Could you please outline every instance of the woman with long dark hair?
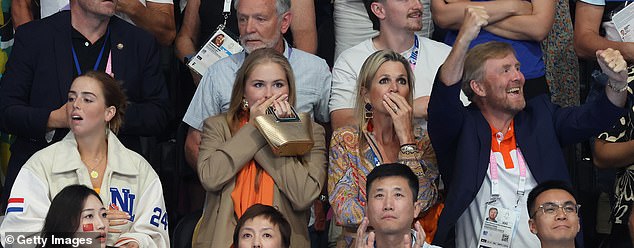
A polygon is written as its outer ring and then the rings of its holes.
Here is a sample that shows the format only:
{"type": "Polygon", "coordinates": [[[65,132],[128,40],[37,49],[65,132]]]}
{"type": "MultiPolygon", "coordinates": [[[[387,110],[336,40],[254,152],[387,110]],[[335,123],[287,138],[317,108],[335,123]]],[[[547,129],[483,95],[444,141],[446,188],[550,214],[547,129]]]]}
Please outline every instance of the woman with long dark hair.
{"type": "Polygon", "coordinates": [[[89,247],[96,247],[96,242],[98,242],[100,247],[106,247],[106,235],[108,232],[109,222],[106,216],[106,210],[100,197],[94,190],[82,185],[70,185],[58,193],[52,201],[44,222],[44,226],[40,236],[47,239],[47,245],[40,244],[40,247],[68,247],[69,244],[65,242],[54,241],[53,238],[69,238],[82,239],[87,242],[89,247]],[[80,235],[73,235],[76,233],[84,233],[80,235]]]}

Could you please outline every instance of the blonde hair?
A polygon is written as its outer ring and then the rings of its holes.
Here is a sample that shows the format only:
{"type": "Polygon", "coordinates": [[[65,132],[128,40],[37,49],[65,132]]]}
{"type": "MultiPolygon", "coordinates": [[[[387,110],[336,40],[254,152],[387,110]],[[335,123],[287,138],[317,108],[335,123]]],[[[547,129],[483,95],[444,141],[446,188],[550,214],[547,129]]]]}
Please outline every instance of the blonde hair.
{"type": "Polygon", "coordinates": [[[487,60],[503,58],[510,54],[515,54],[513,47],[508,43],[496,41],[492,41],[484,43],[475,46],[467,52],[464,64],[464,68],[461,83],[462,90],[471,102],[475,94],[470,86],[470,81],[474,80],[476,81],[480,81],[484,80],[484,66],[487,60]]]}
{"type": "MultiPolygon", "coordinates": [[[[374,78],[377,72],[384,63],[389,61],[401,63],[405,69],[407,74],[407,84],[410,89],[406,98],[411,107],[413,103],[413,91],[414,87],[413,84],[415,80],[414,75],[411,69],[409,62],[400,54],[390,50],[381,50],[374,53],[367,58],[363,64],[357,80],[357,95],[355,103],[356,120],[359,126],[359,132],[367,130],[367,122],[365,116],[365,100],[362,94],[362,89],[365,89],[366,95],[372,87],[374,78]]],[[[361,143],[366,141],[360,133],[359,140],[361,143]]]]}
{"type": "Polygon", "coordinates": [[[232,132],[235,132],[238,128],[240,117],[247,112],[242,109],[242,100],[245,93],[246,84],[246,80],[257,66],[268,63],[274,63],[281,66],[285,73],[289,88],[288,99],[289,103],[293,106],[295,106],[296,99],[295,88],[295,78],[291,67],[287,59],[277,51],[271,48],[262,48],[254,51],[249,54],[238,71],[234,82],[229,109],[227,113],[227,122],[232,132]]]}

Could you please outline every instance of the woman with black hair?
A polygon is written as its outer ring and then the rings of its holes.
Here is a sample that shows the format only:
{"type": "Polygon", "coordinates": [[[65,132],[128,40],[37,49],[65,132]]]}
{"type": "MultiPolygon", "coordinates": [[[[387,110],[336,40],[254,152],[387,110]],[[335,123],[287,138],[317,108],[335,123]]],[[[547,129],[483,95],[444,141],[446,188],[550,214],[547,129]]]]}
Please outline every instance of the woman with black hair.
{"type": "Polygon", "coordinates": [[[258,247],[267,248],[290,248],[291,228],[289,223],[280,211],[271,206],[259,204],[255,204],[248,208],[240,218],[237,223],[233,235],[233,247],[240,248],[258,247]]]}
{"type": "Polygon", "coordinates": [[[91,247],[96,247],[95,242],[99,242],[101,248],[106,247],[106,236],[109,226],[109,222],[106,216],[106,210],[100,197],[94,190],[82,185],[70,185],[58,193],[52,201],[40,236],[47,239],[46,245],[41,243],[39,247],[66,247],[69,245],[64,238],[73,238],[77,239],[82,238],[91,247]],[[90,234],[74,235],[76,233],[85,233],[90,231],[90,234]]]}

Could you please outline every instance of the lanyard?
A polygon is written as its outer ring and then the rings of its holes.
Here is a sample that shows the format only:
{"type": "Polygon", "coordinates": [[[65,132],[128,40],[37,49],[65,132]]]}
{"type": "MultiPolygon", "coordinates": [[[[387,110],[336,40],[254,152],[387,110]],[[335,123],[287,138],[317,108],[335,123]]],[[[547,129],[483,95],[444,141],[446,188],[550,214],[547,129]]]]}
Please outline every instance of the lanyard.
{"type": "MultiPolygon", "coordinates": [[[[490,164],[489,169],[490,167],[491,187],[491,201],[495,201],[500,198],[499,184],[499,180],[498,165],[497,160],[493,152],[491,150],[490,157],[490,164]]],[[[518,196],[516,206],[519,202],[520,198],[524,195],[526,181],[527,175],[526,168],[526,164],[522,154],[519,147],[516,147],[516,153],[517,159],[519,166],[519,170],[520,174],[518,186],[517,195],[518,196]]]]}
{"type": "Polygon", "coordinates": [[[368,142],[369,149],[371,153],[373,162],[376,168],[377,167],[381,165],[381,163],[376,153],[373,148],[374,147],[378,152],[378,147],[375,142],[375,140],[373,136],[370,132],[363,132],[368,142]]]}
{"type": "Polygon", "coordinates": [[[231,13],[231,4],[232,0],[224,0],[223,13],[227,13],[227,15],[231,13]]]}
{"type": "MultiPolygon", "coordinates": [[[[101,60],[103,56],[103,53],[105,49],[106,43],[109,42],[109,30],[108,28],[107,33],[104,42],[101,49],[94,66],[93,65],[93,69],[95,72],[98,68],[101,60]]],[[[80,66],[74,46],[71,45],[71,48],[75,65],[78,75],[82,75],[81,67],[80,66]]],[[[109,68],[110,67],[111,59],[110,53],[109,52],[107,64],[108,65],[105,67],[109,68]]]]}
{"type": "Polygon", "coordinates": [[[380,166],[381,163],[380,162],[376,154],[372,148],[370,148],[370,152],[371,152],[373,157],[372,158],[374,163],[376,167],[380,166]]]}
{"type": "Polygon", "coordinates": [[[222,30],[226,27],[226,23],[228,18],[231,13],[231,4],[232,0],[224,0],[223,11],[223,23],[218,26],[217,29],[218,30],[222,30]]]}
{"type": "Polygon", "coordinates": [[[418,35],[414,35],[414,47],[410,55],[409,60],[409,62],[412,70],[413,72],[416,66],[419,50],[419,40],[417,36],[418,35]]]}

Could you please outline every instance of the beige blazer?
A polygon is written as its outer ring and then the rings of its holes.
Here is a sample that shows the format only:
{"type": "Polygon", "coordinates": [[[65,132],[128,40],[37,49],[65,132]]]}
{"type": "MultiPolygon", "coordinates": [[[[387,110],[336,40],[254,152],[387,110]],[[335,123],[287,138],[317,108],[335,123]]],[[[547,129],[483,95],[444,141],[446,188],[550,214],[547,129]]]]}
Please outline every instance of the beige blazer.
{"type": "Polygon", "coordinates": [[[326,179],[327,159],[324,132],[324,128],[313,122],[313,132],[315,144],[311,151],[303,156],[302,162],[296,157],[279,157],[275,156],[265,139],[252,124],[245,124],[232,138],[225,114],[207,118],[204,124],[197,167],[199,177],[206,192],[206,199],[203,214],[197,225],[193,238],[193,247],[209,247],[228,248],[232,243],[233,234],[237,221],[231,196],[235,183],[235,177],[240,170],[249,160],[254,159],[263,169],[269,173],[275,182],[274,195],[274,205],[288,220],[292,228],[291,247],[310,247],[310,241],[307,227],[310,215],[310,207],[321,191],[326,179]]]}

